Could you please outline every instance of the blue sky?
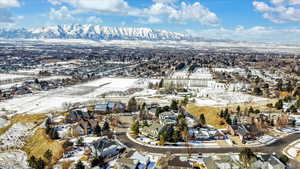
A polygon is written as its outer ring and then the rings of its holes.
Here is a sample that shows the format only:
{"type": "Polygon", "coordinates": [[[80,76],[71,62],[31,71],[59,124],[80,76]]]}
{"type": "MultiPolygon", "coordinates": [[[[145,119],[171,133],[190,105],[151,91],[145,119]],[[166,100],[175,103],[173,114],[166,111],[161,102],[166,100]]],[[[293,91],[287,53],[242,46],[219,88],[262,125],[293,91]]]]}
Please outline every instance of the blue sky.
{"type": "Polygon", "coordinates": [[[288,43],[300,43],[300,11],[300,0],[0,0],[0,27],[21,27],[32,28],[50,25],[65,24],[97,24],[105,26],[147,27],[185,33],[208,38],[223,38],[237,40],[288,43]]]}

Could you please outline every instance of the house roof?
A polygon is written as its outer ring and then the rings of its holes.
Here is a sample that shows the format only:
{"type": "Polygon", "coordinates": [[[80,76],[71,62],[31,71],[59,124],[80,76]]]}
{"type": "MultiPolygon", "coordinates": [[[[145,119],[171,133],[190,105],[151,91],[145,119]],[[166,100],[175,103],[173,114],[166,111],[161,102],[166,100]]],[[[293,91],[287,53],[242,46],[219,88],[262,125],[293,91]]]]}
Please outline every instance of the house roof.
{"type": "Polygon", "coordinates": [[[241,126],[238,127],[237,133],[241,135],[241,136],[245,136],[249,134],[249,132],[245,127],[241,125],[241,126]]]}
{"type": "Polygon", "coordinates": [[[119,158],[117,161],[117,163],[120,163],[130,165],[137,165],[137,164],[134,159],[124,158],[119,158]]]}
{"type": "Polygon", "coordinates": [[[108,107],[107,108],[107,104],[96,104],[95,106],[95,110],[98,111],[106,111],[108,107]]]}
{"type": "Polygon", "coordinates": [[[141,154],[138,152],[134,152],[132,156],[129,158],[131,159],[140,161],[138,162],[144,165],[147,166],[147,165],[149,162],[150,158],[147,156],[145,156],[141,154]]]}

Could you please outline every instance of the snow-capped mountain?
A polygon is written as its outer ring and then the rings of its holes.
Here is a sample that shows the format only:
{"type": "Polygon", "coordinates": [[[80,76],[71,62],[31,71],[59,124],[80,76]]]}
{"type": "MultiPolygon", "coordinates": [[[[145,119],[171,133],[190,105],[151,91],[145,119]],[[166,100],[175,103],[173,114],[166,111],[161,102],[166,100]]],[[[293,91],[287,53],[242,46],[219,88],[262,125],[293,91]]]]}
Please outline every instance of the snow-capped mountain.
{"type": "Polygon", "coordinates": [[[41,28],[29,29],[0,29],[0,38],[7,38],[11,39],[12,38],[39,39],[43,38],[48,39],[79,39],[102,40],[195,40],[191,36],[179,33],[174,32],[170,32],[162,30],[156,30],[148,28],[138,28],[116,27],[108,27],[97,25],[61,25],[63,26],[57,25],[59,26],[50,26],[41,28]]]}

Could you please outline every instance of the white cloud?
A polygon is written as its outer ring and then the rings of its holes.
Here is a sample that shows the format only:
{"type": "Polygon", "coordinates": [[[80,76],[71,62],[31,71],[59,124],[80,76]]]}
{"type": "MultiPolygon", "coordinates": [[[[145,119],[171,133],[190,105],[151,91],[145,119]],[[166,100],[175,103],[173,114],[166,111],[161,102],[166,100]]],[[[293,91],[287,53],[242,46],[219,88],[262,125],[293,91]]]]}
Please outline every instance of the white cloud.
{"type": "Polygon", "coordinates": [[[150,16],[148,19],[148,23],[152,24],[155,23],[161,23],[162,22],[161,19],[156,17],[150,16]]]}
{"type": "Polygon", "coordinates": [[[6,9],[2,8],[0,8],[0,23],[13,23],[14,22],[12,14],[6,9]]]}
{"type": "Polygon", "coordinates": [[[99,24],[103,22],[101,18],[95,16],[91,16],[87,18],[86,21],[91,24],[99,24]]]}
{"type": "Polygon", "coordinates": [[[153,0],[153,2],[157,3],[161,3],[168,4],[176,2],[178,0],[153,0]]]}
{"type": "Polygon", "coordinates": [[[162,15],[166,15],[169,19],[179,23],[185,23],[189,21],[195,21],[200,23],[204,25],[209,25],[214,26],[218,24],[218,18],[215,13],[211,12],[209,9],[198,2],[193,3],[195,4],[190,4],[183,2],[179,3],[181,4],[177,6],[168,4],[175,1],[167,0],[156,0],[156,3],[155,3],[148,8],[144,9],[144,13],[150,15],[157,15],[155,16],[162,15]]]}
{"type": "Polygon", "coordinates": [[[269,3],[261,1],[254,1],[253,4],[254,8],[258,11],[261,12],[263,17],[275,23],[295,22],[299,22],[300,20],[300,8],[299,3],[300,5],[300,0],[271,0],[269,3]]]}
{"type": "Polygon", "coordinates": [[[54,5],[60,5],[64,3],[71,5],[75,8],[76,8],[83,11],[94,11],[104,13],[128,13],[130,8],[126,1],[122,0],[47,0],[54,5]]]}
{"type": "Polygon", "coordinates": [[[10,11],[9,12],[8,8],[19,7],[20,7],[20,5],[19,1],[15,0],[0,0],[0,23],[12,23],[16,20],[14,19],[19,19],[15,17],[14,17],[10,11]]]}
{"type": "Polygon", "coordinates": [[[264,42],[284,43],[299,44],[300,44],[300,39],[297,37],[300,37],[300,29],[296,28],[292,29],[276,29],[268,27],[258,26],[247,28],[246,28],[242,26],[237,26],[236,28],[232,29],[219,28],[196,31],[187,30],[187,32],[191,34],[192,35],[206,38],[221,39],[229,39],[239,41],[243,41],[264,42]]]}
{"type": "Polygon", "coordinates": [[[63,5],[64,3],[70,5],[78,11],[79,13],[84,12],[110,13],[132,16],[141,17],[138,19],[148,18],[147,23],[156,23],[161,22],[157,19],[162,18],[167,18],[169,22],[182,23],[186,23],[190,21],[194,21],[199,23],[203,25],[209,25],[214,26],[218,24],[218,18],[215,13],[211,12],[209,9],[198,2],[191,4],[183,2],[178,4],[176,0],[153,0],[153,4],[147,8],[136,8],[128,5],[127,1],[123,0],[47,0],[51,3],[55,5],[63,5]]]}
{"type": "Polygon", "coordinates": [[[49,18],[50,20],[58,22],[63,21],[71,22],[76,20],[73,16],[71,11],[65,6],[62,6],[58,9],[51,8],[49,14],[49,18]]]}
{"type": "Polygon", "coordinates": [[[20,7],[20,4],[18,0],[0,0],[0,8],[9,8],[16,7],[20,7]]]}
{"type": "Polygon", "coordinates": [[[141,18],[136,21],[137,23],[146,24],[157,24],[162,22],[162,20],[160,18],[152,16],[147,17],[149,18],[141,18]]]}

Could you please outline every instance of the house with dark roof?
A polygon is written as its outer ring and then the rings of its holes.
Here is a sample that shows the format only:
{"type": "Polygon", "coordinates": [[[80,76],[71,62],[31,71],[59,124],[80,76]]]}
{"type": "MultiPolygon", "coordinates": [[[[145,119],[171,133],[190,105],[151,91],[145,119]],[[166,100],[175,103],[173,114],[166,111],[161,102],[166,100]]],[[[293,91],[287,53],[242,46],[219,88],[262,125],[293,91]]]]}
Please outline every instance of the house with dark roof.
{"type": "Polygon", "coordinates": [[[117,113],[125,112],[125,108],[126,108],[125,104],[124,104],[120,102],[106,102],[108,103],[100,104],[96,104],[94,109],[94,113],[99,114],[104,114],[116,112],[117,113]]]}
{"type": "Polygon", "coordinates": [[[66,117],[66,122],[69,123],[73,123],[77,122],[81,120],[87,120],[92,118],[92,116],[87,112],[79,110],[74,110],[70,112],[69,112],[67,116],[66,117]]]}
{"type": "Polygon", "coordinates": [[[237,125],[228,125],[227,130],[231,135],[235,136],[239,136],[242,142],[246,141],[247,140],[255,139],[262,134],[256,126],[251,124],[239,124],[237,125]]]}
{"type": "Polygon", "coordinates": [[[113,141],[107,138],[108,137],[103,137],[98,140],[94,141],[89,147],[93,155],[100,156],[104,158],[110,158],[115,156],[123,152],[125,149],[124,147],[115,141],[113,141]]]}

